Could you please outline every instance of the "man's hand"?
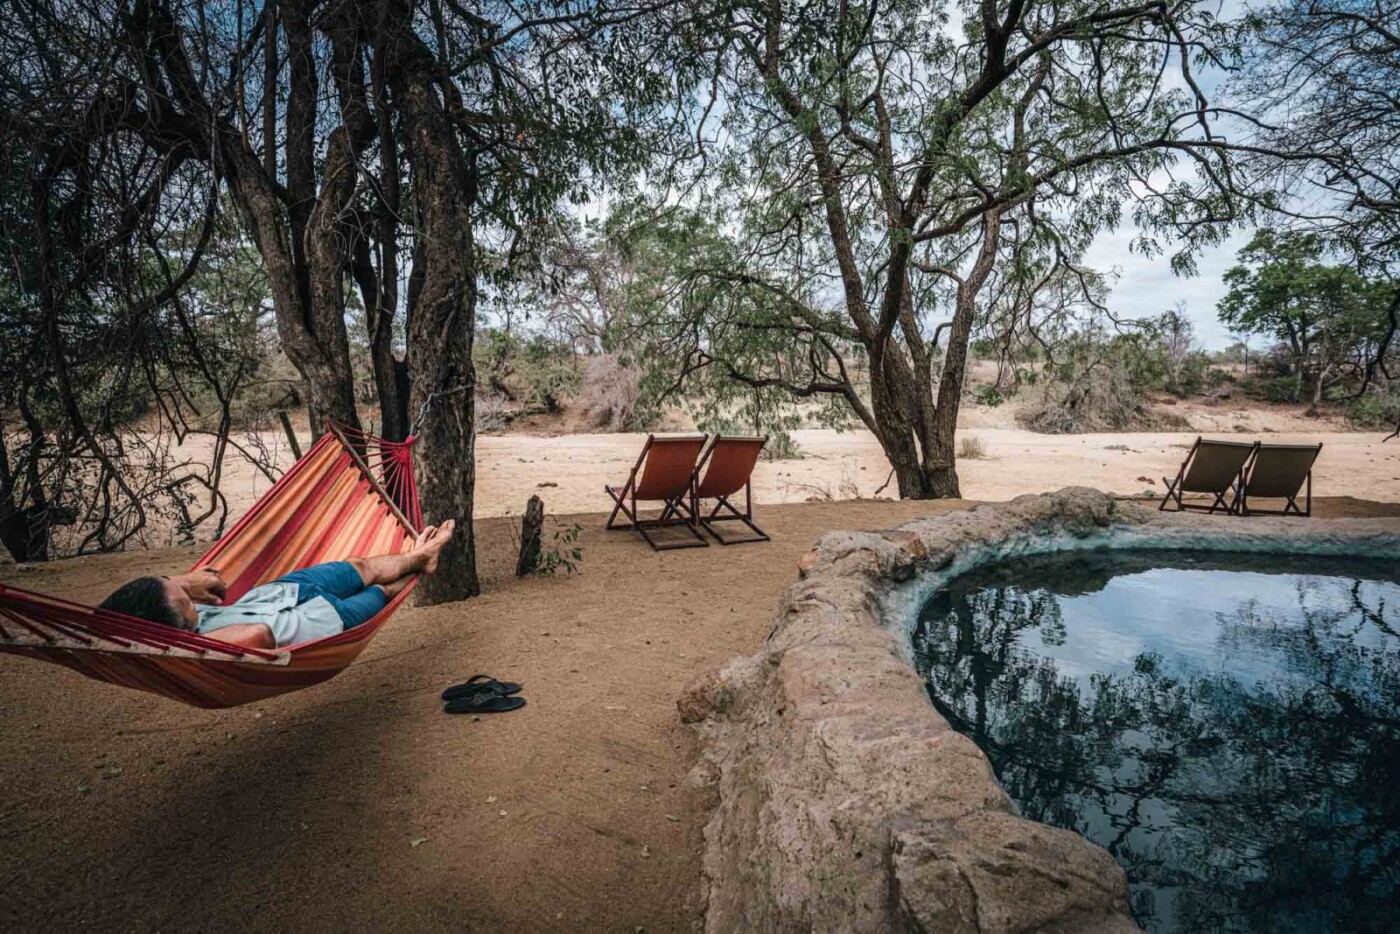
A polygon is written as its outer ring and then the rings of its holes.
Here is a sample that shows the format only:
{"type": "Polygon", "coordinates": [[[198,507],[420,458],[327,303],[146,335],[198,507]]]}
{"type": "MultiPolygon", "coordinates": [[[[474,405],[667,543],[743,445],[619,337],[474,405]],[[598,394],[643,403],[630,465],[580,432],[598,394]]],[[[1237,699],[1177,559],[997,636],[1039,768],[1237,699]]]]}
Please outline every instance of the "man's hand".
{"type": "Polygon", "coordinates": [[[192,601],[199,604],[216,605],[222,603],[227,591],[227,583],[221,576],[217,568],[203,567],[175,579],[185,588],[192,601]]]}

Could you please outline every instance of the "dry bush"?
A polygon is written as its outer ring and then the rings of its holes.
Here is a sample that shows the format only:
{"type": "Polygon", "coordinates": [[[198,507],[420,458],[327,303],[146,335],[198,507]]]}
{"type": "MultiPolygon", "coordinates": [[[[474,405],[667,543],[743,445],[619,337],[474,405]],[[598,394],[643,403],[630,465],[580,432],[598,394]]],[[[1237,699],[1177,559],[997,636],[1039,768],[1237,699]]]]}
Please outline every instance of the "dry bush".
{"type": "Polygon", "coordinates": [[[641,381],[642,375],[639,368],[623,361],[617,354],[600,354],[587,360],[576,403],[594,427],[610,432],[638,430],[648,427],[654,414],[642,403],[641,381]]]}
{"type": "Polygon", "coordinates": [[[1069,434],[1103,431],[1148,430],[1168,430],[1186,426],[1186,421],[1179,416],[1151,411],[1147,404],[1145,382],[1132,346],[1118,342],[1111,345],[1088,344],[1076,349],[1069,363],[1061,365],[1051,378],[1042,383],[1038,397],[1017,414],[1017,422],[1023,427],[1040,433],[1069,434]]]}
{"type": "Polygon", "coordinates": [[[493,391],[482,391],[478,390],[475,397],[475,411],[476,429],[480,432],[490,432],[503,430],[508,425],[507,400],[504,394],[493,391]]]}
{"type": "Polygon", "coordinates": [[[986,459],[988,456],[985,444],[981,438],[973,435],[964,435],[959,442],[955,457],[960,460],[973,460],[986,459]]]}
{"type": "Polygon", "coordinates": [[[763,458],[770,461],[793,460],[799,460],[805,457],[804,451],[788,431],[776,430],[770,435],[762,453],[763,458]]]}

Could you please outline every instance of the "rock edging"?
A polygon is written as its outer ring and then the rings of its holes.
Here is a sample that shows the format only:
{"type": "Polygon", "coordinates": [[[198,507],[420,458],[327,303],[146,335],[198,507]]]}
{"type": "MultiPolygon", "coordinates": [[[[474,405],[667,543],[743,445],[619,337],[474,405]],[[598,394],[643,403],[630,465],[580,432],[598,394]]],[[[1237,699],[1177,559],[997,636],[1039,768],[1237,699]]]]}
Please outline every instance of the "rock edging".
{"type": "Polygon", "coordinates": [[[799,581],[786,592],[762,652],[710,669],[686,688],[678,702],[683,721],[697,724],[706,741],[705,759],[694,776],[716,794],[703,860],[707,931],[1135,931],[1128,910],[1126,881],[1111,855],[1076,834],[1023,819],[996,781],[984,753],[937,714],[909,662],[908,632],[903,625],[881,625],[892,612],[901,622],[930,587],[979,563],[1018,554],[1119,541],[1129,547],[1216,547],[1228,550],[1393,553],[1400,548],[1400,521],[1239,519],[1160,513],[1081,487],[906,523],[891,532],[830,532],[801,560],[799,581]]]}

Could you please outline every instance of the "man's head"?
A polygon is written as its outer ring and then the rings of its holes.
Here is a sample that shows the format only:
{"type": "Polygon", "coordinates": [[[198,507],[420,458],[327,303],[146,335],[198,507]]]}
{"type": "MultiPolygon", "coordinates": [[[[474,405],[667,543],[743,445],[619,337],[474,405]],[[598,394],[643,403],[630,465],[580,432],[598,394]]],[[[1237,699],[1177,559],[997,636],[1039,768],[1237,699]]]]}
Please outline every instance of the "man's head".
{"type": "Polygon", "coordinates": [[[193,630],[197,626],[198,618],[194,604],[187,589],[179,580],[161,577],[141,577],[124,584],[100,604],[101,608],[118,612],[181,629],[193,630]]]}

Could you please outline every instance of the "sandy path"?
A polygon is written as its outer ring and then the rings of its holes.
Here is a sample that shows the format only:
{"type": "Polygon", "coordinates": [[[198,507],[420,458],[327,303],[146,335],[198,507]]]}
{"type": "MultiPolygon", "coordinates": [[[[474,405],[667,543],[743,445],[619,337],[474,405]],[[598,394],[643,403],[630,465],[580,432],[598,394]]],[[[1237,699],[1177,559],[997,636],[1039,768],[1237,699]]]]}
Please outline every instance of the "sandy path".
{"type": "MultiPolygon", "coordinates": [[[[400,611],[355,666],[325,685],[251,706],[213,713],[102,685],[56,667],[0,655],[0,930],[357,930],[690,931],[696,919],[705,799],[686,779],[698,753],[694,736],[678,719],[674,700],[683,685],[707,665],[760,648],[780,592],[795,578],[794,562],[819,534],[832,528],[878,528],[954,507],[956,503],[849,502],[765,507],[759,516],[776,539],[770,544],[656,554],[630,534],[601,532],[602,515],[584,516],[585,569],[574,578],[515,580],[508,521],[487,519],[478,527],[486,595],[468,603],[400,611]],[[529,706],[514,714],[477,720],[440,714],[437,691],[478,671],[525,682],[529,706]]],[[[0,582],[92,601],[130,575],[180,570],[195,553],[187,549],[102,556],[30,568],[0,567],[0,582]]],[[[1320,515],[1378,511],[1365,503],[1321,502],[1320,515]]]]}
{"type": "MultiPolygon", "coordinates": [[[[1174,473],[1196,433],[1137,433],[1042,435],[1017,428],[963,428],[959,437],[976,437],[984,443],[988,458],[958,462],[964,497],[981,500],[1005,500],[1024,493],[1043,492],[1078,483],[1125,495],[1162,487],[1162,476],[1174,473]]],[[[477,516],[519,515],[530,495],[539,493],[552,513],[594,512],[610,506],[601,487],[624,482],[646,436],[638,434],[590,434],[551,437],[522,435],[484,436],[478,439],[477,516]]],[[[755,474],[755,499],[766,504],[874,497],[889,476],[889,467],[872,435],[864,431],[803,430],[794,433],[804,455],[801,459],[760,463],[755,474]]],[[[1272,442],[1324,442],[1315,478],[1315,494],[1400,502],[1400,442],[1381,443],[1382,433],[1274,432],[1265,434],[1225,437],[1259,437],[1272,442]]],[[[226,484],[232,516],[240,515],[271,483],[244,462],[231,460],[226,484]]],[[[195,438],[181,454],[192,457],[207,456],[207,440],[195,438]]],[[[897,494],[892,484],[879,495],[893,498],[897,494]]],[[[283,467],[291,462],[282,441],[283,467]]]]}
{"type": "MultiPolygon", "coordinates": [[[[965,429],[960,436],[982,439],[988,458],[958,462],[963,495],[976,500],[1006,500],[1023,493],[1044,492],[1078,484],[1126,495],[1163,487],[1162,476],[1174,475],[1195,433],[1126,433],[1079,435],[1042,435],[1020,429],[965,429]]],[[[483,515],[517,514],[530,494],[539,493],[551,511],[572,512],[598,509],[604,503],[602,485],[624,481],[643,443],[644,435],[580,435],[561,437],[500,436],[479,438],[478,495],[483,515]]],[[[795,436],[805,456],[800,459],[761,463],[755,472],[755,498],[762,503],[802,502],[811,499],[873,497],[889,476],[889,468],[875,439],[868,432],[796,431],[795,436]]],[[[1268,442],[1324,442],[1315,477],[1314,495],[1357,497],[1400,502],[1400,442],[1380,443],[1381,434],[1268,434],[1268,442]]],[[[880,495],[893,497],[897,494],[892,484],[880,495]]]]}

